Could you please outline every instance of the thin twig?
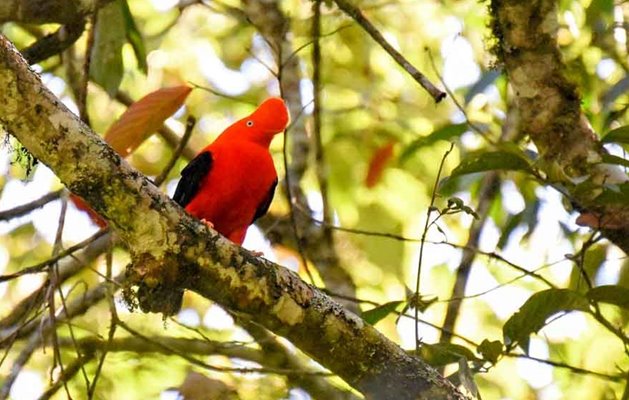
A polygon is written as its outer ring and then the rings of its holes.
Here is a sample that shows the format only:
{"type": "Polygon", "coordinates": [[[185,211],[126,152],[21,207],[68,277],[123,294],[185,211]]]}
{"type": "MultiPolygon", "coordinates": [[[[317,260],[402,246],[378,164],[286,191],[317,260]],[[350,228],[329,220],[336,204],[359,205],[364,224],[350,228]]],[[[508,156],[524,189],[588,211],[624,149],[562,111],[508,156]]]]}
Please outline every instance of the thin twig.
{"type": "Polygon", "coordinates": [[[114,339],[117,325],[119,320],[116,309],[114,298],[114,294],[116,286],[113,284],[112,275],[113,253],[113,243],[110,239],[109,247],[106,254],[106,277],[107,291],[106,295],[110,312],[110,324],[108,332],[108,340],[107,345],[103,350],[100,358],[91,384],[88,388],[88,399],[92,400],[95,393],[96,385],[101,374],[104,363],[109,349],[114,339]]]}
{"type": "Polygon", "coordinates": [[[2,275],[0,277],[0,283],[28,274],[41,273],[50,265],[67,256],[71,256],[75,252],[85,247],[94,242],[102,236],[109,232],[109,228],[103,228],[87,239],[62,251],[45,261],[29,267],[24,268],[19,271],[12,274],[2,275]]]}
{"type": "Polygon", "coordinates": [[[255,373],[270,373],[284,375],[307,375],[330,376],[334,375],[330,373],[321,371],[296,371],[291,369],[273,368],[268,367],[262,368],[241,368],[221,367],[209,364],[191,356],[173,347],[161,342],[153,340],[153,339],[142,334],[129,326],[124,321],[119,321],[118,325],[131,334],[162,349],[168,353],[176,355],[186,360],[195,365],[200,366],[209,370],[219,372],[255,373]]]}
{"type": "Polygon", "coordinates": [[[92,55],[92,51],[95,41],[96,26],[98,22],[97,16],[99,11],[97,8],[91,15],[91,21],[87,36],[86,45],[84,56],[84,60],[81,79],[78,93],[77,94],[77,106],[79,110],[79,114],[81,119],[86,125],[90,126],[89,116],[87,106],[87,100],[89,77],[92,55]]]}
{"type": "MultiPolygon", "coordinates": [[[[0,321],[0,331],[5,330],[13,331],[8,336],[5,334],[0,334],[0,347],[5,347],[7,337],[17,334],[22,328],[12,329],[22,321],[34,310],[38,309],[43,302],[48,282],[44,282],[39,288],[23,299],[11,309],[10,313],[0,321]]],[[[92,260],[99,256],[104,250],[109,233],[102,236],[85,247],[78,256],[72,255],[60,265],[60,283],[64,282],[79,271],[92,260]]]]}
{"type": "Polygon", "coordinates": [[[80,38],[83,32],[85,25],[85,20],[80,16],[76,21],[60,26],[55,32],[41,38],[21,51],[22,54],[29,64],[32,65],[43,61],[66,50],[80,38]]]}
{"type": "Polygon", "coordinates": [[[325,33],[320,33],[315,37],[318,38],[307,42],[298,47],[285,59],[283,63],[285,64],[292,60],[292,58],[297,56],[301,51],[309,46],[314,44],[315,40],[326,37],[331,36],[345,29],[349,28],[353,26],[353,24],[345,24],[347,25],[342,25],[335,29],[329,32],[325,33]]]}
{"type": "Polygon", "coordinates": [[[30,336],[28,342],[13,361],[9,374],[3,377],[2,385],[0,388],[0,400],[6,400],[10,393],[11,388],[17,377],[34,352],[39,346],[41,342],[41,337],[38,332],[33,332],[30,336]]]}
{"type": "Polygon", "coordinates": [[[479,126],[475,123],[471,121],[469,117],[466,109],[460,103],[455,95],[446,84],[440,72],[436,65],[434,58],[430,49],[426,48],[427,53],[432,67],[434,72],[444,87],[444,89],[456,107],[463,115],[469,127],[478,134],[489,143],[496,144],[488,136],[486,131],[479,126]]]}
{"type": "Polygon", "coordinates": [[[186,126],[184,134],[178,144],[171,158],[168,163],[159,176],[154,179],[154,184],[159,187],[166,179],[179,158],[184,150],[191,136],[194,127],[196,123],[196,118],[190,115],[186,122],[186,126]]]}
{"type": "Polygon", "coordinates": [[[538,362],[544,364],[569,370],[575,373],[585,375],[589,375],[611,381],[616,382],[621,381],[624,377],[621,375],[613,375],[597,372],[574,366],[561,362],[539,358],[523,354],[511,353],[506,353],[505,356],[517,358],[522,358],[538,362]]]}
{"type": "MultiPolygon", "coordinates": [[[[477,253],[472,250],[463,249],[461,260],[457,268],[455,280],[444,320],[443,326],[445,330],[440,339],[441,342],[450,342],[451,336],[444,332],[454,330],[461,307],[461,300],[458,298],[463,298],[473,263],[477,253]]],[[[499,193],[500,179],[497,172],[493,171],[484,176],[481,182],[481,189],[476,210],[479,219],[473,219],[470,225],[468,239],[465,246],[470,249],[477,248],[487,219],[489,216],[490,207],[496,197],[499,193]]]]}
{"type": "MultiPolygon", "coordinates": [[[[309,268],[297,222],[296,218],[294,201],[293,198],[290,168],[288,160],[288,133],[297,121],[297,119],[290,123],[288,127],[284,130],[283,139],[283,158],[285,174],[285,185],[287,198],[289,206],[289,210],[293,232],[296,242],[298,253],[302,264],[311,283],[314,284],[315,282],[314,278],[309,268]]],[[[277,78],[279,82],[280,92],[283,92],[282,78],[283,66],[281,59],[281,52],[278,56],[278,61],[277,63],[280,67],[277,74],[277,78]]],[[[302,107],[301,112],[305,109],[302,107]]]]}
{"type": "Polygon", "coordinates": [[[74,377],[79,370],[84,370],[84,366],[93,358],[93,354],[89,353],[81,355],[71,362],[59,376],[57,380],[39,397],[39,400],[45,400],[49,399],[63,386],[65,387],[70,380],[74,377]]]}
{"type": "MultiPolygon", "coordinates": [[[[49,285],[46,296],[47,300],[47,304],[49,311],[49,320],[52,321],[52,328],[50,331],[52,337],[53,349],[53,367],[50,371],[52,382],[52,374],[58,364],[61,375],[64,375],[64,367],[55,326],[57,324],[55,306],[55,290],[58,286],[59,276],[58,264],[54,262],[49,270],[49,285]]],[[[62,246],[62,236],[65,223],[65,218],[67,210],[67,197],[63,197],[56,235],[52,254],[53,258],[57,256],[62,246]]],[[[72,399],[67,383],[63,380],[63,386],[65,390],[67,398],[72,399]]],[[[42,327],[42,337],[43,335],[43,325],[42,327]]]]}
{"type": "Polygon", "coordinates": [[[321,228],[325,231],[324,233],[329,245],[333,246],[332,234],[329,225],[331,222],[331,211],[328,198],[328,192],[327,169],[326,165],[322,139],[321,102],[321,63],[322,59],[321,54],[320,38],[321,22],[321,0],[315,0],[313,7],[314,11],[312,30],[313,50],[312,54],[313,72],[312,80],[313,84],[313,133],[315,148],[315,162],[316,174],[319,186],[322,201],[323,217],[324,224],[321,228]]]}
{"type": "Polygon", "coordinates": [[[12,208],[12,209],[0,211],[0,221],[5,221],[25,215],[38,208],[40,208],[52,201],[57,200],[65,189],[61,189],[56,191],[48,193],[40,198],[25,204],[12,208]]]}
{"type": "Polygon", "coordinates": [[[354,6],[346,0],[334,0],[338,7],[359,24],[401,67],[417,82],[426,90],[437,103],[446,98],[446,93],[436,87],[400,53],[391,46],[382,35],[368,19],[362,14],[361,10],[354,6]]]}
{"type": "MultiPolygon", "coordinates": [[[[426,212],[426,219],[420,242],[419,256],[414,297],[415,296],[414,302],[419,303],[421,270],[424,246],[430,222],[430,217],[434,209],[434,204],[436,199],[439,181],[444,164],[447,157],[454,148],[454,143],[451,143],[449,149],[444,154],[441,160],[433,188],[431,198],[431,200],[426,212]]],[[[414,304],[415,330],[415,348],[418,353],[419,351],[420,342],[419,337],[419,328],[417,323],[419,318],[419,304],[414,304]]]]}
{"type": "MultiPolygon", "coordinates": [[[[525,268],[518,265],[495,252],[489,252],[464,245],[457,244],[446,241],[436,241],[426,240],[425,243],[440,245],[447,245],[456,249],[473,251],[479,254],[496,260],[502,262],[525,275],[530,276],[542,282],[552,288],[557,287],[551,282],[534,271],[530,271],[525,268]]],[[[386,232],[382,232],[344,227],[330,224],[329,227],[334,230],[353,234],[378,237],[406,242],[416,243],[420,243],[421,239],[414,238],[386,232]]],[[[322,225],[324,222],[311,216],[308,216],[314,223],[322,225]]],[[[565,258],[549,264],[552,265],[565,260],[565,258]]],[[[305,213],[302,209],[298,211],[305,213]]]]}

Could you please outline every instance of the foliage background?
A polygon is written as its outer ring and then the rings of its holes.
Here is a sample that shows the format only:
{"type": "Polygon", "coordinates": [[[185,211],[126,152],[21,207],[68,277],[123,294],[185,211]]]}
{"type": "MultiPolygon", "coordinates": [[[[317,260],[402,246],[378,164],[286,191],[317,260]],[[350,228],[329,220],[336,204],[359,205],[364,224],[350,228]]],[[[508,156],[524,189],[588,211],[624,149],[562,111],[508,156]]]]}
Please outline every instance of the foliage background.
{"type": "MultiPolygon", "coordinates": [[[[378,304],[407,300],[407,287],[414,291],[421,238],[439,165],[450,144],[429,135],[440,133],[456,144],[446,160],[442,178],[450,175],[464,157],[488,151],[502,136],[522,150],[536,151],[535,146],[519,134],[512,94],[491,50],[495,41],[488,28],[488,3],[475,1],[373,1],[356,3],[392,45],[435,83],[442,78],[452,95],[437,105],[364,31],[333,4],[324,4],[322,22],[322,142],[334,225],[351,230],[334,230],[338,256],[355,284],[363,312],[378,304]],[[370,188],[365,179],[370,169],[379,177],[370,188]],[[390,237],[365,233],[387,233],[390,237]]],[[[524,171],[503,171],[495,174],[496,193],[483,195],[489,171],[443,179],[434,205],[441,210],[453,195],[477,211],[485,201],[488,216],[475,225],[471,214],[461,212],[443,217],[429,229],[422,263],[421,294],[438,298],[420,317],[437,328],[420,323],[420,338],[427,344],[437,343],[464,246],[472,229],[482,231],[452,341],[473,350],[485,339],[503,341],[503,325],[533,293],[549,288],[521,271],[535,271],[557,286],[585,293],[588,288],[579,269],[586,270],[594,285],[629,286],[629,274],[623,252],[574,223],[578,213],[555,189],[524,171]]],[[[145,74],[130,43],[123,44],[118,59],[106,46],[92,58],[93,83],[89,85],[88,110],[93,129],[103,134],[125,107],[108,95],[120,89],[136,99],[161,87],[190,83],[213,90],[195,89],[168,124],[181,133],[187,114],[199,119],[189,146],[197,150],[267,96],[279,94],[274,53],[238,2],[173,2],[129,0],[128,5],[144,43],[147,67],[145,74]]],[[[493,367],[486,362],[474,379],[483,398],[598,399],[622,398],[625,383],[612,382],[629,364],[624,344],[587,313],[573,312],[553,319],[531,339],[529,357],[518,348],[502,355],[493,367]]],[[[560,1],[558,40],[570,78],[578,85],[583,109],[599,135],[627,124],[627,34],[625,29],[629,8],[623,1],[560,1]]],[[[177,356],[125,352],[109,354],[100,378],[97,398],[154,398],[181,384],[192,366],[177,356]]],[[[0,223],[0,271],[6,275],[47,259],[51,252],[62,202],[56,200],[24,217],[0,223]]],[[[160,316],[129,313],[119,304],[121,317],[146,335],[199,337],[191,327],[216,340],[250,343],[252,339],[217,306],[187,293],[183,311],[172,321],[161,322],[160,316]]],[[[312,136],[312,2],[284,1],[279,6],[290,22],[288,35],[298,58],[303,114],[291,117],[303,121],[312,136]]],[[[10,146],[5,146],[0,161],[0,209],[10,209],[62,186],[42,165],[28,179],[10,146]]],[[[292,390],[279,375],[222,373],[204,370],[203,374],[227,382],[243,398],[306,398],[305,391],[292,390]]],[[[71,88],[74,77],[68,63],[81,65],[88,38],[82,36],[71,53],[38,64],[45,82],[68,106],[76,108],[71,88]]],[[[52,363],[49,350],[37,352],[14,386],[13,398],[26,398],[46,386],[52,363]]],[[[130,162],[147,175],[156,176],[165,166],[173,150],[155,134],[130,156],[130,162]]],[[[4,315],[43,282],[43,276],[29,275],[0,284],[0,315],[4,315]]],[[[409,350],[414,347],[414,321],[391,314],[377,323],[377,328],[409,350]]],[[[107,335],[109,310],[104,302],[74,321],[78,336],[107,335]]],[[[62,243],[67,247],[96,231],[87,218],[70,204],[62,243]]],[[[40,26],[6,23],[1,31],[21,48],[58,27],[53,24],[40,26]]],[[[71,297],[102,281],[103,258],[63,284],[71,297]]],[[[316,219],[321,219],[322,203],[313,158],[301,184],[316,219]]],[[[294,250],[282,245],[265,253],[283,265],[298,266],[300,259],[294,250]]],[[[113,42],[123,41],[124,19],[113,16],[101,34],[113,42]]],[[[627,327],[627,309],[604,305],[602,311],[615,326],[627,327]]],[[[279,219],[291,212],[284,193],[278,191],[270,213],[279,219]]],[[[251,366],[247,361],[212,355],[206,361],[217,366],[251,366]]],[[[6,375],[23,342],[16,342],[0,365],[0,376],[6,375]]],[[[281,177],[284,163],[283,139],[276,139],[272,149],[281,177]]],[[[171,194],[185,160],[181,159],[163,187],[171,194]]],[[[122,250],[115,250],[114,271],[122,271],[128,259],[122,250]]],[[[68,384],[71,393],[83,393],[85,384],[78,375],[68,384]]],[[[260,239],[248,240],[246,246],[255,250],[265,246],[260,239]]],[[[622,146],[609,143],[608,150],[623,157],[622,146]]],[[[90,377],[96,370],[95,362],[85,366],[90,377]]],[[[71,359],[73,352],[68,348],[63,359],[71,359]]],[[[67,328],[59,327],[59,335],[67,335],[67,328]]]]}

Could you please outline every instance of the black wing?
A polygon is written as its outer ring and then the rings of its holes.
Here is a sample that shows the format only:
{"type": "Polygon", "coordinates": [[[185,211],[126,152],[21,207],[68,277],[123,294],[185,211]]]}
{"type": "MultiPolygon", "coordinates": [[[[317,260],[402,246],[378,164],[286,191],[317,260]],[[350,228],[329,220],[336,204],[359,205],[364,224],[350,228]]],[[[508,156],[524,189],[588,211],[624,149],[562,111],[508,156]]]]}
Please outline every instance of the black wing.
{"type": "Polygon", "coordinates": [[[212,154],[208,151],[198,154],[181,172],[181,178],[176,189],[173,199],[182,207],[186,207],[197,193],[199,189],[201,182],[211,169],[213,161],[212,154]]]}
{"type": "Polygon", "coordinates": [[[278,180],[276,177],[265,197],[256,210],[255,214],[251,223],[255,222],[259,218],[266,214],[268,210],[273,199],[276,186],[277,186],[278,180]]]}

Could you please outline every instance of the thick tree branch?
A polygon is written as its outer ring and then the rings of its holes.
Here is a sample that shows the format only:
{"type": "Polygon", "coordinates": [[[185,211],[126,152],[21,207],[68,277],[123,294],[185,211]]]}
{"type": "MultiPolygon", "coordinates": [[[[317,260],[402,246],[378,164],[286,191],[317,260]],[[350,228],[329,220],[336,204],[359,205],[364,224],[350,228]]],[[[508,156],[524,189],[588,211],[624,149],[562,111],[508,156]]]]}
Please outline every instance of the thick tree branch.
{"type": "Polygon", "coordinates": [[[21,22],[33,24],[55,23],[66,24],[73,23],[94,10],[96,7],[100,7],[113,0],[2,0],[0,3],[0,23],[9,22],[21,22]]]}
{"type": "Polygon", "coordinates": [[[248,314],[254,321],[285,337],[320,363],[369,397],[383,399],[464,399],[463,395],[419,358],[412,357],[369,325],[302,281],[291,271],[250,254],[191,217],[122,159],[74,115],[43,85],[11,43],[0,35],[0,86],[4,88],[0,93],[0,124],[53,171],[66,186],[82,197],[100,214],[108,220],[110,226],[128,246],[134,261],[134,279],[148,287],[175,287],[191,289],[234,312],[248,314]]]}
{"type": "Polygon", "coordinates": [[[497,42],[493,49],[503,64],[514,92],[521,119],[521,128],[534,142],[540,153],[539,167],[543,169],[551,183],[565,194],[581,211],[590,213],[598,218],[604,235],[629,254],[629,205],[625,202],[602,202],[599,198],[604,185],[628,183],[627,175],[619,168],[602,163],[605,152],[580,108],[580,99],[575,85],[567,79],[556,39],[558,26],[556,0],[541,0],[528,2],[516,0],[492,0],[490,8],[493,18],[492,25],[493,33],[497,42]]]}

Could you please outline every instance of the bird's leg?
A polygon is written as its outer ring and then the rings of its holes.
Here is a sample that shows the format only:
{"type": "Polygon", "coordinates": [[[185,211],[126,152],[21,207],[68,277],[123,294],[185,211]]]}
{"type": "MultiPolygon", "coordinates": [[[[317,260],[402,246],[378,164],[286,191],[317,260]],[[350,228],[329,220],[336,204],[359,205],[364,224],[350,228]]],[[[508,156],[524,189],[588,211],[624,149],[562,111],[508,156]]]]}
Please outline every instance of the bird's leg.
{"type": "Polygon", "coordinates": [[[264,252],[260,251],[250,251],[253,256],[258,257],[265,255],[264,254],[264,252]]]}

